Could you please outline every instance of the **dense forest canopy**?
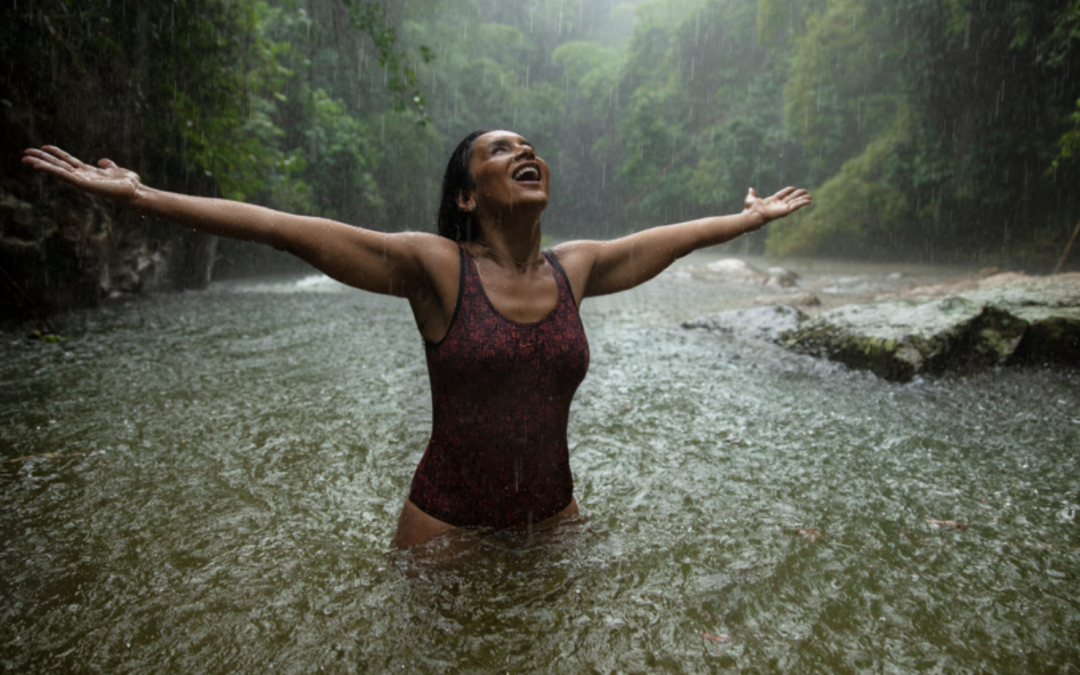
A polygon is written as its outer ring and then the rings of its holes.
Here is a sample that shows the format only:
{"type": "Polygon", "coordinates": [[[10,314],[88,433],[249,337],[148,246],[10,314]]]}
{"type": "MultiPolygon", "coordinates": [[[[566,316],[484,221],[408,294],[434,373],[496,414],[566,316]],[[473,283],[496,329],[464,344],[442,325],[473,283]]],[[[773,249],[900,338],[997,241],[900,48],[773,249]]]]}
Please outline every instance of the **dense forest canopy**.
{"type": "MultiPolygon", "coordinates": [[[[747,187],[770,191],[792,183],[815,193],[815,207],[738,245],[749,251],[780,256],[822,255],[1024,266],[1038,272],[1052,266],[1080,215],[1080,0],[637,0],[384,0],[56,0],[12,5],[0,29],[0,107],[6,116],[3,148],[4,238],[0,264],[27,288],[41,286],[11,238],[31,240],[12,216],[40,206],[41,189],[16,162],[25,144],[57,143],[88,159],[108,156],[135,169],[154,186],[245,200],[385,230],[432,229],[439,181],[447,154],[459,138],[475,128],[512,128],[531,138],[553,169],[553,201],[544,226],[555,237],[607,237],[666,222],[739,209],[747,187]]],[[[109,265],[108,252],[96,257],[70,253],[82,266],[109,265]]],[[[140,241],[150,258],[165,234],[140,241]]],[[[196,273],[178,285],[197,285],[196,273]]]]}

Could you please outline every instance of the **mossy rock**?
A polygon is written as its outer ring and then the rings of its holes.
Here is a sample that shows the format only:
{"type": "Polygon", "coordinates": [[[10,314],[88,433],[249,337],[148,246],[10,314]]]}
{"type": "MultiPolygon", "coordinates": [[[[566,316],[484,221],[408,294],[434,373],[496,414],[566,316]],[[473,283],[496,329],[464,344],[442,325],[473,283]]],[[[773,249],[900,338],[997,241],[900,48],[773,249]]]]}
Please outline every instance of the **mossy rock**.
{"type": "Polygon", "coordinates": [[[1009,363],[1023,365],[1062,364],[1075,365],[1080,364],[1080,308],[1027,307],[1013,311],[1028,323],[1028,328],[1020,343],[1009,358],[1009,363]]]}
{"type": "Polygon", "coordinates": [[[1031,278],[1017,277],[1021,283],[984,288],[933,301],[902,299],[841,307],[808,320],[800,311],[784,306],[769,306],[718,313],[683,323],[684,327],[702,327],[746,338],[763,339],[777,343],[798,352],[827,358],[857,369],[868,370],[887,380],[906,382],[921,374],[932,374],[1003,365],[1034,365],[1053,364],[1080,365],[1080,288],[1075,279],[1059,277],[1031,278]]]}
{"type": "Polygon", "coordinates": [[[796,351],[825,357],[858,369],[867,369],[888,380],[907,382],[922,373],[934,373],[970,367],[979,367],[1004,363],[1012,355],[1027,329],[1028,322],[992,305],[982,304],[960,296],[924,303],[907,300],[897,300],[838,308],[806,322],[786,336],[782,344],[796,351]]]}

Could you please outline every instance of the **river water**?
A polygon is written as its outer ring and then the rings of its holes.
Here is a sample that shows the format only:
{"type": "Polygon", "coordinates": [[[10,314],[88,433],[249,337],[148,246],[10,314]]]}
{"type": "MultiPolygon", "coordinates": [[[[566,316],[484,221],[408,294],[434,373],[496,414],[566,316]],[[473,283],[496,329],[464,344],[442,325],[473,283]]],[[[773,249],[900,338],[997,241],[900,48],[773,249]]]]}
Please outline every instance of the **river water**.
{"type": "MultiPolygon", "coordinates": [[[[897,384],[770,346],[679,328],[677,322],[724,307],[745,305],[762,290],[720,285],[675,271],[627,294],[587,300],[582,310],[593,354],[590,373],[575,399],[568,436],[583,520],[536,538],[520,534],[481,537],[465,560],[434,567],[389,550],[397,515],[429,432],[430,404],[422,347],[404,302],[347,290],[316,275],[217,284],[207,291],[144,298],[65,316],[57,328],[69,339],[55,345],[25,339],[26,326],[0,332],[0,482],[0,665],[16,673],[616,672],[1077,672],[1080,668],[1080,538],[1076,518],[1080,503],[1080,375],[1048,369],[1004,369],[897,384]],[[965,530],[926,521],[961,521],[965,530]]],[[[879,287],[898,277],[864,271],[807,275],[828,293],[879,287]]]]}

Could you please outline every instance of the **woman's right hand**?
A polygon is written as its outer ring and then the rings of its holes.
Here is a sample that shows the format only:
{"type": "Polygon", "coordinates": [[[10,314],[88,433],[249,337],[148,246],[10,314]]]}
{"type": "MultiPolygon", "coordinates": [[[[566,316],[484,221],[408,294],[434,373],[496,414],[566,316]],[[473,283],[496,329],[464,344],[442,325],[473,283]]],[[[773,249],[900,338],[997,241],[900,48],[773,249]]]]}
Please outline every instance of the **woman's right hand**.
{"type": "Polygon", "coordinates": [[[129,204],[141,184],[140,177],[134,172],[120,167],[108,159],[100,159],[97,167],[85,163],[57,147],[47,145],[39,149],[33,148],[25,150],[23,162],[38,170],[49,174],[89,194],[103,197],[121,205],[129,204]]]}
{"type": "Polygon", "coordinates": [[[23,162],[92,195],[103,197],[142,216],[163,220],[212,235],[270,245],[299,257],[332,278],[356,288],[409,299],[422,334],[433,343],[443,338],[456,308],[459,262],[458,245],[446,238],[423,232],[386,233],[373,231],[322,218],[294,215],[242,202],[180,194],[143,186],[137,174],[103,158],[96,166],[88,165],[53,145],[25,151],[23,162]]]}

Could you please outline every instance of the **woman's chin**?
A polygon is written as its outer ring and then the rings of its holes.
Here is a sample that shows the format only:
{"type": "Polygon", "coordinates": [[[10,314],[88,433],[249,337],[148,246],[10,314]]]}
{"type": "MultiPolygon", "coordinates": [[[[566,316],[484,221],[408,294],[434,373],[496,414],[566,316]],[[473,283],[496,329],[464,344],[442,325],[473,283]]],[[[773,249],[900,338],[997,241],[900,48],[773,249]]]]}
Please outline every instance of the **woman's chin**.
{"type": "Polygon", "coordinates": [[[511,203],[511,210],[534,209],[545,210],[549,202],[549,196],[541,187],[520,195],[511,203]]]}

